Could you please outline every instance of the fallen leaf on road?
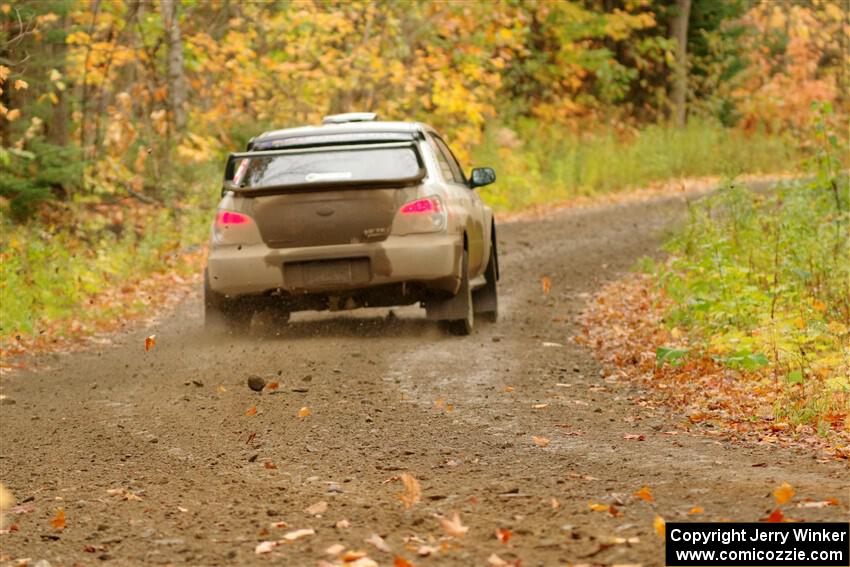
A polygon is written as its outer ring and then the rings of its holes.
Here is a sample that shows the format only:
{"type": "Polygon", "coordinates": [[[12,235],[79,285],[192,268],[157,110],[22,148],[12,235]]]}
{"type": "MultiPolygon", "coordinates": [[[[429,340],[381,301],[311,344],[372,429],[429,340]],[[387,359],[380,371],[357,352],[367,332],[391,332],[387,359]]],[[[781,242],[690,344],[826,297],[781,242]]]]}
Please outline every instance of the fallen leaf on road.
{"type": "Polygon", "coordinates": [[[396,556],[393,563],[393,567],[415,567],[415,565],[411,563],[402,557],[398,556],[396,556]]]}
{"type": "Polygon", "coordinates": [[[704,508],[699,506],[695,506],[690,509],[687,513],[689,514],[687,515],[696,515],[704,513],[704,508]]]}
{"type": "Polygon", "coordinates": [[[511,538],[512,534],[509,530],[500,528],[496,530],[495,535],[500,542],[504,544],[508,544],[509,539],[511,538]]]}
{"type": "Polygon", "coordinates": [[[335,556],[341,554],[345,550],[345,546],[341,544],[337,543],[329,546],[324,550],[325,555],[335,556]]]}
{"type": "Polygon", "coordinates": [[[591,510],[595,511],[604,512],[609,512],[611,507],[610,505],[591,502],[590,501],[588,505],[591,510]]]}
{"type": "Polygon", "coordinates": [[[368,557],[363,557],[353,561],[346,562],[347,567],[379,567],[378,563],[372,559],[368,557]]]}
{"type": "Polygon", "coordinates": [[[508,561],[501,558],[497,554],[493,553],[488,557],[487,564],[490,567],[519,567],[521,564],[520,559],[508,561]]]}
{"type": "Polygon", "coordinates": [[[106,550],[105,546],[101,545],[96,546],[92,545],[86,545],[83,549],[84,552],[89,553],[93,553],[102,552],[106,550]]]}
{"type": "Polygon", "coordinates": [[[644,441],[645,439],[645,435],[641,434],[628,434],[623,437],[626,440],[631,440],[644,441]]]}
{"type": "Polygon", "coordinates": [[[630,544],[628,545],[640,543],[639,537],[632,537],[628,538],[618,537],[614,537],[609,540],[611,544],[615,545],[630,544]]]}
{"type": "Polygon", "coordinates": [[[509,393],[514,391],[514,387],[510,386],[506,386],[503,390],[504,393],[509,393]]]}
{"type": "Polygon", "coordinates": [[[300,529],[289,532],[283,536],[283,539],[287,541],[294,541],[303,537],[315,534],[315,530],[311,528],[305,529],[300,529]]]}
{"type": "Polygon", "coordinates": [[[347,519],[343,519],[338,521],[335,523],[335,528],[338,529],[346,529],[350,527],[350,523],[347,519]]]}
{"type": "Polygon", "coordinates": [[[795,492],[793,488],[787,482],[783,482],[782,485],[775,489],[773,492],[777,505],[781,505],[787,502],[794,496],[795,492]]]}
{"type": "Polygon", "coordinates": [[[284,521],[277,521],[279,522],[274,522],[270,524],[270,527],[275,528],[287,528],[288,524],[284,521]]]}
{"type": "Polygon", "coordinates": [[[263,554],[270,553],[273,549],[279,545],[279,542],[275,541],[264,541],[260,543],[255,547],[255,554],[263,554]]]}
{"type": "Polygon", "coordinates": [[[187,513],[189,512],[188,508],[186,508],[182,506],[177,506],[177,510],[181,512],[182,513],[187,513]]]}
{"type": "Polygon", "coordinates": [[[550,500],[551,506],[552,509],[556,509],[560,507],[560,502],[555,498],[553,496],[550,500]]]}
{"type": "Polygon", "coordinates": [[[563,347],[563,344],[555,342],[551,342],[545,341],[541,343],[543,347],[551,348],[552,347],[563,347]]]}
{"type": "Polygon", "coordinates": [[[549,439],[541,436],[532,436],[532,441],[533,439],[534,444],[540,447],[545,447],[549,445],[550,441],[549,439]]]}
{"type": "Polygon", "coordinates": [[[417,554],[422,557],[427,557],[431,555],[436,554],[439,550],[435,547],[427,545],[421,545],[417,550],[417,554]]]}
{"type": "Polygon", "coordinates": [[[660,537],[665,538],[665,529],[666,523],[664,519],[660,516],[656,515],[653,521],[653,526],[656,532],[660,537]]]}
{"type": "Polygon", "coordinates": [[[365,541],[369,544],[373,546],[380,551],[387,553],[391,553],[391,550],[384,540],[380,535],[376,534],[371,534],[365,541]]]}
{"type": "Polygon", "coordinates": [[[541,282],[542,290],[544,294],[548,294],[550,292],[551,286],[551,280],[548,276],[544,276],[541,280],[541,282]]]}
{"type": "Polygon", "coordinates": [[[462,537],[468,532],[469,528],[461,523],[460,517],[458,512],[454,512],[451,518],[440,517],[440,522],[445,532],[454,537],[462,537]]]}
{"type": "Polygon", "coordinates": [[[279,384],[276,382],[271,382],[265,385],[265,389],[270,390],[275,390],[279,388],[279,384]]]}
{"type": "Polygon", "coordinates": [[[156,343],[156,335],[155,334],[149,336],[145,338],[144,347],[146,352],[150,351],[155,345],[156,343]]]}
{"type": "Polygon", "coordinates": [[[775,523],[779,523],[785,521],[785,516],[781,509],[776,508],[772,513],[765,517],[758,520],[762,522],[775,523]]]}
{"type": "Polygon", "coordinates": [[[298,412],[298,417],[302,419],[305,418],[310,415],[311,411],[308,406],[303,406],[298,412]]]}
{"type": "Polygon", "coordinates": [[[346,563],[350,563],[361,559],[367,557],[367,553],[364,551],[359,551],[349,550],[344,553],[340,559],[346,563]]]}
{"type": "Polygon", "coordinates": [[[143,499],[136,494],[122,488],[117,488],[115,489],[108,489],[107,493],[113,496],[120,496],[121,500],[128,501],[140,501],[143,499]]]}
{"type": "Polygon", "coordinates": [[[63,508],[58,508],[56,515],[50,522],[52,527],[56,529],[64,529],[66,526],[66,520],[65,513],[63,508]]]}
{"type": "Polygon", "coordinates": [[[839,501],[834,498],[823,501],[817,501],[805,500],[801,502],[797,503],[796,508],[821,508],[829,506],[835,506],[839,505],[839,501]]]}
{"type": "Polygon", "coordinates": [[[227,390],[223,385],[219,385],[216,387],[216,391],[221,394],[222,393],[226,393],[227,391],[227,390]]]}
{"type": "Polygon", "coordinates": [[[532,408],[535,409],[544,409],[548,407],[550,405],[547,403],[542,403],[540,404],[536,404],[532,405],[532,408]]]}
{"type": "Polygon", "coordinates": [[[417,479],[412,475],[406,472],[399,475],[404,485],[404,491],[396,494],[397,498],[401,500],[406,508],[409,508],[418,502],[421,496],[421,486],[417,479]]]}
{"type": "Polygon", "coordinates": [[[273,470],[278,468],[276,464],[269,462],[265,462],[264,464],[264,468],[268,469],[273,470]]]}
{"type": "Polygon", "coordinates": [[[254,416],[257,412],[257,407],[255,406],[251,406],[245,413],[246,416],[254,416]]]}
{"type": "Polygon", "coordinates": [[[636,497],[648,502],[653,502],[654,500],[653,496],[652,496],[650,488],[646,486],[644,486],[633,494],[636,497]]]}
{"type": "Polygon", "coordinates": [[[435,400],[434,404],[436,409],[441,410],[442,410],[445,404],[445,402],[442,398],[438,398],[440,399],[435,400]]]}
{"type": "Polygon", "coordinates": [[[323,514],[327,511],[328,507],[328,503],[325,501],[320,501],[316,503],[305,509],[305,511],[307,514],[315,516],[323,514]]]}

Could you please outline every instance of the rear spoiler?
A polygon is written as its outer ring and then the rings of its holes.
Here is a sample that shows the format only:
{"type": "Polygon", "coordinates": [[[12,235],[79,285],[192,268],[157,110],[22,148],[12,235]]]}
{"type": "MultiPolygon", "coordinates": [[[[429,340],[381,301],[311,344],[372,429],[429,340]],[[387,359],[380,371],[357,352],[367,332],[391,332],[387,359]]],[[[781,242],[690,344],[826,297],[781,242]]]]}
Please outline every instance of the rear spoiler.
{"type": "Polygon", "coordinates": [[[424,163],[414,141],[404,142],[357,144],[345,145],[256,151],[232,153],[228,155],[225,171],[225,177],[222,188],[222,194],[228,191],[246,195],[261,195],[285,192],[295,192],[327,188],[353,188],[370,187],[379,188],[383,187],[390,188],[409,186],[418,184],[425,178],[426,174],[424,163]],[[241,159],[247,159],[297,154],[318,153],[331,151],[354,151],[368,149],[383,149],[386,148],[410,148],[414,150],[419,166],[418,171],[412,176],[401,178],[373,179],[361,180],[326,180],[283,185],[265,186],[255,188],[238,186],[232,181],[235,174],[236,164],[241,159]]]}

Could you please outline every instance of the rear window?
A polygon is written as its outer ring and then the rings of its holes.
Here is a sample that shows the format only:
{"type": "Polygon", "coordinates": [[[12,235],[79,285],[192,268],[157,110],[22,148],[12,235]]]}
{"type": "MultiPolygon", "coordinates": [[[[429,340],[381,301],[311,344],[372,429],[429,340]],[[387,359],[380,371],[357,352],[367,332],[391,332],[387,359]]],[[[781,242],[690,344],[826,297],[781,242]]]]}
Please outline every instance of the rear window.
{"type": "Polygon", "coordinates": [[[239,155],[236,160],[233,184],[240,188],[258,189],[267,187],[317,185],[343,183],[357,183],[412,179],[421,176],[421,167],[419,157],[413,146],[392,147],[311,151],[252,156],[239,155]]]}

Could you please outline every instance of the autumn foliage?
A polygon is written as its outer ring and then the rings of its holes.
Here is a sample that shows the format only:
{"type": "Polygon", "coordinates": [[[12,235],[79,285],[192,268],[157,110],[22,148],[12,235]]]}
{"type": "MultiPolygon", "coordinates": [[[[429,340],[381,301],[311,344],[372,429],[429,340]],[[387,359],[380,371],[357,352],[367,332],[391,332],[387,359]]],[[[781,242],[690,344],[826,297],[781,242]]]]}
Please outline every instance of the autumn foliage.
{"type": "Polygon", "coordinates": [[[821,447],[840,458],[850,458],[850,261],[850,181],[835,154],[841,150],[823,119],[812,142],[820,146],[812,165],[812,180],[785,183],[766,195],[733,183],[691,207],[690,219],[683,231],[668,243],[670,257],[662,264],[647,263],[647,274],[637,274],[600,292],[584,316],[585,328],[578,341],[593,346],[599,357],[624,375],[654,386],[662,400],[686,411],[689,428],[709,423],[732,435],[768,443],[802,443],[821,447]]]}

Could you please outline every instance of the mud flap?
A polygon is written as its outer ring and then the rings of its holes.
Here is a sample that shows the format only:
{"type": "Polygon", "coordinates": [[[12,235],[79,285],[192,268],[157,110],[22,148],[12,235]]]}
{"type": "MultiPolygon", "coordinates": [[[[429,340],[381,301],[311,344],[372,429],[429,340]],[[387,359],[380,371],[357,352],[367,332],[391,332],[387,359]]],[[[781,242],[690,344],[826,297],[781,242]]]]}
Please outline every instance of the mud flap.
{"type": "MultiPolygon", "coordinates": [[[[429,320],[455,320],[464,318],[467,314],[468,308],[467,300],[469,283],[468,278],[460,278],[460,283],[454,295],[446,298],[433,298],[423,302],[426,310],[426,315],[429,320]]],[[[465,268],[463,264],[463,253],[458,259],[460,264],[457,273],[461,274],[465,268]]]]}
{"type": "Polygon", "coordinates": [[[495,246],[491,246],[490,256],[484,276],[486,282],[484,286],[472,292],[474,313],[483,319],[494,323],[498,318],[498,298],[497,283],[498,275],[498,259],[495,246]]]}

